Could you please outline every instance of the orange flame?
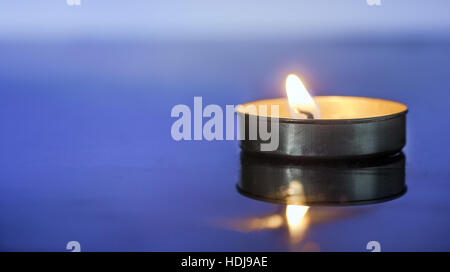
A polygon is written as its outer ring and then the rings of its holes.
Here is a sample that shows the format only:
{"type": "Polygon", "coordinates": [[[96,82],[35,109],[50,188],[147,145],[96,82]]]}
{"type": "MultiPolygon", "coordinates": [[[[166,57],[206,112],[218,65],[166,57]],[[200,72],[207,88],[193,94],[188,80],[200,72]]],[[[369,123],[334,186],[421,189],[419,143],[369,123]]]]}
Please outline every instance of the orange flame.
{"type": "Polygon", "coordinates": [[[320,111],[317,105],[302,82],[299,77],[293,74],[289,74],[286,79],[286,90],[292,118],[320,118],[320,111]]]}
{"type": "Polygon", "coordinates": [[[302,239],[305,232],[309,224],[309,219],[305,216],[309,208],[308,206],[291,205],[287,205],[286,210],[286,216],[289,233],[291,237],[291,243],[298,243],[302,239]]]}

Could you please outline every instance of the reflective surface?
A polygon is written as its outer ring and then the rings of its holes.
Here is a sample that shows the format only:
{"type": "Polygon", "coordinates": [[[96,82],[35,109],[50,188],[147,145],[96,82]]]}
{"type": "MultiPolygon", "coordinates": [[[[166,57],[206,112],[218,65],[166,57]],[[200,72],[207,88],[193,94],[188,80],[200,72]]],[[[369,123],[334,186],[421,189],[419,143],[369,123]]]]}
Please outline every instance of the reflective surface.
{"type": "Polygon", "coordinates": [[[0,249],[23,251],[64,251],[68,241],[80,241],[82,251],[146,251],[271,250],[366,251],[367,241],[378,240],[383,251],[410,250],[450,250],[449,236],[450,180],[447,143],[450,136],[448,101],[450,46],[447,42],[407,38],[399,40],[386,39],[312,42],[235,42],[187,43],[66,41],[52,43],[0,42],[0,249]],[[377,97],[404,102],[409,108],[405,152],[407,193],[398,199],[373,205],[345,207],[312,207],[299,219],[302,211],[286,214],[286,206],[256,201],[240,195],[235,187],[240,175],[239,149],[237,141],[173,141],[169,131],[175,119],[170,117],[171,108],[178,103],[193,106],[193,96],[203,96],[203,104],[236,104],[284,95],[284,78],[289,73],[297,73],[303,77],[314,95],[347,95],[377,97]]]}
{"type": "Polygon", "coordinates": [[[275,159],[271,156],[256,155],[241,153],[241,176],[237,188],[242,194],[254,199],[281,204],[329,206],[337,205],[341,206],[360,205],[382,202],[397,198],[406,192],[405,177],[405,159],[403,154],[399,154],[377,159],[349,161],[321,161],[305,162],[299,159],[275,159]]]}

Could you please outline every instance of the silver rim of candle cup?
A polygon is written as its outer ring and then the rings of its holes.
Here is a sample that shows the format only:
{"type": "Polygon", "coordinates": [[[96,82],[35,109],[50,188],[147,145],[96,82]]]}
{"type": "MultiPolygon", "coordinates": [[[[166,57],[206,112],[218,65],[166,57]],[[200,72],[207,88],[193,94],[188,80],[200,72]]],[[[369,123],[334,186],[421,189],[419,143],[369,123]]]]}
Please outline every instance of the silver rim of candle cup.
{"type": "MultiPolygon", "coordinates": [[[[342,159],[359,157],[361,158],[381,156],[398,153],[403,148],[406,143],[406,115],[408,109],[401,112],[389,115],[368,118],[352,119],[340,119],[336,120],[326,119],[301,119],[279,118],[279,143],[278,148],[272,151],[261,151],[261,144],[268,142],[259,139],[254,140],[247,139],[239,141],[242,150],[247,152],[265,154],[308,158],[315,159],[342,159]]],[[[247,136],[248,135],[249,125],[248,119],[250,115],[247,113],[238,112],[239,119],[246,118],[244,129],[247,136]]],[[[263,117],[270,125],[271,117],[263,117]]],[[[258,117],[258,124],[260,117],[258,117]]]]}

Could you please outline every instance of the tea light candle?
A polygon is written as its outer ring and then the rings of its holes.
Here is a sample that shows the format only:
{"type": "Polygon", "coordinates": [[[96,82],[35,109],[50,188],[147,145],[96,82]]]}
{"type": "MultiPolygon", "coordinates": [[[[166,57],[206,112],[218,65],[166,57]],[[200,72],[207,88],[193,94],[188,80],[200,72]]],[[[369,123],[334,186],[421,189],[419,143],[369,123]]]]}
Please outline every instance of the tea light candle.
{"type": "Polygon", "coordinates": [[[288,97],[255,101],[241,105],[237,110],[239,119],[241,123],[241,132],[248,136],[251,128],[249,120],[250,116],[258,119],[258,126],[265,122],[270,126],[271,119],[275,118],[279,123],[278,147],[270,151],[261,151],[261,145],[268,141],[263,141],[258,128],[256,139],[241,139],[241,149],[246,152],[307,158],[330,159],[371,157],[399,153],[406,143],[406,120],[407,106],[398,102],[382,99],[363,97],[341,96],[321,96],[311,97],[299,78],[294,75],[289,75],[286,81],[286,90],[288,97]],[[271,116],[271,110],[261,111],[261,106],[265,106],[269,109],[274,106],[278,106],[279,112],[278,116],[271,116]],[[250,112],[248,108],[256,108],[257,112],[250,112]]]}

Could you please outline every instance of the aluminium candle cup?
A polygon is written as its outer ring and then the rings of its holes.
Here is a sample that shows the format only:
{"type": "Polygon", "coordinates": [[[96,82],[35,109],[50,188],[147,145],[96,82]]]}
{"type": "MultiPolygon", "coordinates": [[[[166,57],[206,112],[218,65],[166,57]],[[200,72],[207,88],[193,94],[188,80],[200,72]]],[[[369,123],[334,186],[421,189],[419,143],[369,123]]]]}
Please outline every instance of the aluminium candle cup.
{"type": "Polygon", "coordinates": [[[318,96],[314,98],[321,112],[321,119],[297,119],[290,117],[288,101],[284,98],[254,101],[243,105],[237,110],[241,133],[245,133],[246,137],[239,142],[242,150],[248,152],[316,159],[333,159],[364,158],[388,155],[400,152],[406,142],[406,118],[407,108],[404,104],[388,100],[363,97],[339,96],[318,96]],[[271,117],[258,112],[256,116],[258,127],[256,139],[249,139],[250,122],[248,117],[255,114],[246,110],[248,105],[268,105],[269,113],[271,105],[279,105],[279,144],[275,150],[267,151],[261,151],[261,144],[271,142],[262,140],[259,133],[259,122],[266,123],[270,129],[271,117]]]}
{"type": "Polygon", "coordinates": [[[317,206],[343,206],[373,204],[388,201],[399,197],[406,192],[405,173],[405,157],[402,152],[390,157],[356,160],[312,162],[311,161],[301,162],[297,160],[283,159],[275,160],[267,156],[260,156],[243,152],[241,152],[241,168],[240,179],[237,185],[238,191],[245,196],[258,200],[279,204],[317,206]]]}

